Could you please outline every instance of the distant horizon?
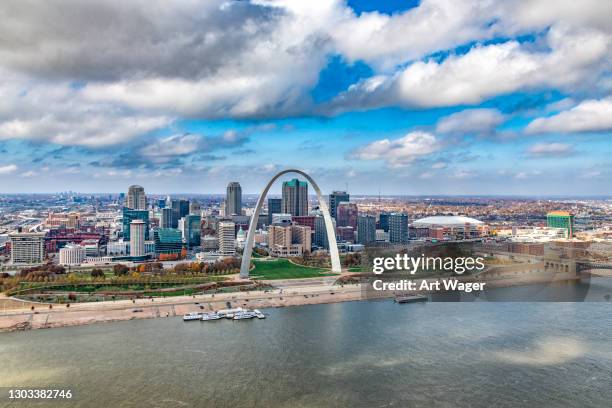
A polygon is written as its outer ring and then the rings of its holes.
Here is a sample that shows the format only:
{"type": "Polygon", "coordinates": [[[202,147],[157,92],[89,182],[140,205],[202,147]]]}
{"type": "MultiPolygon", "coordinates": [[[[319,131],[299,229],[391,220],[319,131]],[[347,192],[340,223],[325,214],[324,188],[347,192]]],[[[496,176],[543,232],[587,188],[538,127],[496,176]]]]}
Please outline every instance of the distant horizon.
{"type": "MultiPolygon", "coordinates": [[[[479,194],[416,194],[412,195],[406,194],[371,194],[351,193],[349,190],[348,194],[352,197],[361,198],[403,198],[426,199],[430,198],[434,199],[443,198],[481,198],[485,199],[489,198],[508,199],[550,199],[561,200],[565,199],[572,200],[586,199],[597,200],[607,200],[612,199],[612,195],[555,195],[551,194],[543,195],[539,195],[479,194]]],[[[0,196],[41,195],[51,195],[72,194],[80,196],[88,195],[99,196],[117,196],[125,192],[88,192],[66,191],[59,191],[57,192],[21,193],[12,193],[0,192],[0,196]]],[[[227,193],[192,193],[184,192],[172,193],[148,192],[145,190],[146,197],[153,196],[157,197],[168,196],[215,196],[224,197],[227,193]]],[[[261,193],[244,193],[243,191],[242,196],[258,197],[261,193]]],[[[266,196],[276,197],[281,195],[278,193],[270,193],[266,196]]],[[[309,194],[309,198],[316,198],[316,194],[309,194]]],[[[330,193],[323,191],[323,195],[328,196],[330,193]]],[[[345,191],[343,190],[333,190],[336,191],[345,191]]]]}

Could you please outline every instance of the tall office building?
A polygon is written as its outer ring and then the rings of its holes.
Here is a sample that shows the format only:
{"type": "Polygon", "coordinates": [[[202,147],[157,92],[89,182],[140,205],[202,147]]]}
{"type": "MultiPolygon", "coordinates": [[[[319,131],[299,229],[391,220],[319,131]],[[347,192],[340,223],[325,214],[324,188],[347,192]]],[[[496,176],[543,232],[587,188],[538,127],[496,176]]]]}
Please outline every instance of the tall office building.
{"type": "Polygon", "coordinates": [[[172,228],[178,228],[178,221],[189,213],[189,207],[190,205],[188,200],[181,199],[177,200],[171,200],[171,206],[173,213],[172,224],[172,228]]]}
{"type": "Polygon", "coordinates": [[[130,256],[135,257],[141,257],[145,255],[145,231],[146,225],[143,220],[139,219],[134,219],[130,224],[130,256]]]}
{"type": "Polygon", "coordinates": [[[219,251],[220,255],[227,256],[235,256],[235,239],[236,235],[234,222],[228,221],[222,221],[218,223],[217,237],[218,235],[219,251]]]}
{"type": "Polygon", "coordinates": [[[308,185],[306,182],[296,179],[284,182],[282,188],[282,212],[297,216],[303,216],[308,214],[308,185]]]}
{"type": "Polygon", "coordinates": [[[329,196],[329,208],[330,214],[332,218],[336,219],[337,213],[337,209],[338,205],[342,202],[349,202],[349,198],[350,198],[348,193],[344,191],[333,191],[329,196]]]}
{"type": "Polygon", "coordinates": [[[378,229],[380,229],[384,231],[385,232],[389,232],[389,217],[390,213],[383,212],[379,214],[379,222],[378,229]]]}
{"type": "MultiPolygon", "coordinates": [[[[325,225],[324,218],[322,215],[316,215],[314,222],[314,244],[321,248],[329,249],[329,242],[325,225]]],[[[336,221],[332,218],[333,229],[336,230],[336,221]]]]}
{"type": "Polygon", "coordinates": [[[145,192],[143,187],[138,185],[133,185],[129,187],[126,199],[126,207],[131,209],[138,210],[146,210],[146,197],[145,192]]]}
{"type": "Polygon", "coordinates": [[[123,235],[124,241],[130,240],[130,225],[133,220],[138,219],[142,220],[145,224],[145,240],[149,240],[149,212],[146,210],[135,210],[127,208],[123,208],[123,235]]]}
{"type": "Polygon", "coordinates": [[[237,182],[230,182],[227,187],[226,194],[226,205],[225,214],[226,216],[237,215],[242,215],[242,192],[240,184],[237,182]]]}
{"type": "Polygon", "coordinates": [[[59,265],[79,265],[85,260],[86,256],[86,252],[85,248],[80,245],[74,244],[68,244],[59,250],[59,265]]]}
{"type": "Polygon", "coordinates": [[[357,230],[357,243],[366,245],[376,241],[376,221],[374,216],[368,215],[358,215],[357,230]]]}
{"type": "Polygon", "coordinates": [[[26,233],[22,232],[8,234],[11,245],[11,262],[14,264],[32,264],[43,263],[45,255],[44,250],[44,243],[45,233],[43,232],[26,233]]]}
{"type": "Polygon", "coordinates": [[[162,208],[161,212],[160,227],[163,228],[172,228],[173,222],[173,216],[174,216],[172,208],[162,208]]]}
{"type": "Polygon", "coordinates": [[[390,213],[389,216],[389,241],[392,243],[402,244],[407,243],[409,238],[408,231],[408,215],[404,213],[390,213]]]}
{"type": "Polygon", "coordinates": [[[185,242],[189,248],[200,246],[201,242],[201,215],[189,214],[183,218],[184,222],[183,223],[183,237],[185,242]]]}
{"type": "Polygon", "coordinates": [[[274,224],[268,227],[268,245],[271,255],[277,257],[287,257],[300,256],[306,252],[310,252],[311,248],[311,230],[309,226],[289,225],[278,225],[274,224]]]}
{"type": "Polygon", "coordinates": [[[278,198],[268,198],[268,218],[267,225],[271,225],[273,221],[273,214],[278,214],[282,213],[282,199],[278,198]]]}
{"type": "Polygon", "coordinates": [[[547,227],[552,228],[561,228],[565,230],[565,237],[569,238],[573,237],[574,231],[574,215],[566,211],[553,211],[547,214],[547,227]]]}
{"type": "Polygon", "coordinates": [[[349,226],[357,229],[358,208],[356,204],[347,202],[340,202],[337,208],[336,215],[336,219],[338,227],[344,227],[349,226]]]}

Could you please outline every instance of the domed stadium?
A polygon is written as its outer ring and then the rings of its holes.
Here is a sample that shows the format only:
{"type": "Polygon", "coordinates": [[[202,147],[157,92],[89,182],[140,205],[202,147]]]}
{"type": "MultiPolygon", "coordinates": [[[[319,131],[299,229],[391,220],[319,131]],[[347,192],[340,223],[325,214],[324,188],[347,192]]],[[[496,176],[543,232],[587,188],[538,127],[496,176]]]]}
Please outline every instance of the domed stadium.
{"type": "Polygon", "coordinates": [[[476,226],[483,225],[484,223],[476,219],[465,216],[431,216],[414,221],[413,224],[416,227],[446,227],[444,228],[462,227],[468,224],[476,226]]]}

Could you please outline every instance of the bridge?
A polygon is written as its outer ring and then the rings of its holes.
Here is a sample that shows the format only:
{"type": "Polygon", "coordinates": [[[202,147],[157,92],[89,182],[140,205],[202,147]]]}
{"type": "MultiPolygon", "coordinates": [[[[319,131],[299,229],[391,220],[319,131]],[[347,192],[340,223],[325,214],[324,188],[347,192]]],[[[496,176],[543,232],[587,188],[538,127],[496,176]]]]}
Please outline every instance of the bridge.
{"type": "Polygon", "coordinates": [[[612,270],[612,263],[600,262],[593,262],[577,261],[576,264],[576,274],[581,273],[586,270],[599,269],[607,269],[612,270]]]}

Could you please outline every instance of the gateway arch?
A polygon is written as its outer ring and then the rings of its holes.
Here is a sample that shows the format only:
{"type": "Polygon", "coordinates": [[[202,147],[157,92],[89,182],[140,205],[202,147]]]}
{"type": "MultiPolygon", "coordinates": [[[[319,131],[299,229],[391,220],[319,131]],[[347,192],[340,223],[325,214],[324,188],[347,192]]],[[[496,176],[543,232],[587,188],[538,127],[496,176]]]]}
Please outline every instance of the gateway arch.
{"type": "Polygon", "coordinates": [[[332,268],[332,272],[341,273],[341,266],[335,233],[328,207],[319,187],[311,177],[303,171],[295,169],[287,169],[278,173],[271,179],[262,192],[258,199],[255,211],[251,218],[248,231],[242,259],[240,273],[240,278],[247,279],[249,275],[250,264],[256,228],[260,213],[268,192],[274,182],[280,177],[288,173],[296,173],[306,178],[315,190],[320,208],[323,214],[328,239],[332,268]]]}

